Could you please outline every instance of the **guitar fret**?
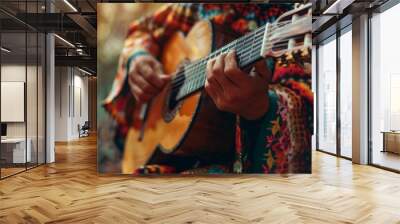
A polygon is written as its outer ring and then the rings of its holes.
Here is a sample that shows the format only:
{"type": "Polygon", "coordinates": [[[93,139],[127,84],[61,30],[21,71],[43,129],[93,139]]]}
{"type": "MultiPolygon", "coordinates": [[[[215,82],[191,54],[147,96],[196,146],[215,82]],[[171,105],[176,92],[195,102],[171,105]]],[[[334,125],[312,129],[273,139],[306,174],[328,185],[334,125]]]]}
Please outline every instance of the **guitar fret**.
{"type": "Polygon", "coordinates": [[[206,67],[208,60],[213,59],[232,50],[235,50],[239,66],[241,67],[246,66],[251,63],[258,59],[262,55],[259,55],[261,46],[257,46],[262,42],[262,38],[264,34],[264,29],[260,28],[262,29],[257,30],[231,42],[217,50],[211,53],[203,59],[200,59],[186,66],[185,67],[185,78],[176,96],[177,100],[179,100],[203,87],[205,83],[206,79],[206,67]]]}

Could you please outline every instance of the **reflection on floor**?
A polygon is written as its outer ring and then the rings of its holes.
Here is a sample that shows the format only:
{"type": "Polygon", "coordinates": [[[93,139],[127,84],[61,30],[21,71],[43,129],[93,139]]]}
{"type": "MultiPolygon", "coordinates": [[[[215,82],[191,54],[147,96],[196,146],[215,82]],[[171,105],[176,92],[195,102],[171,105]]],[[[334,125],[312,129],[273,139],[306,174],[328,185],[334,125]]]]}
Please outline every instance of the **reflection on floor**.
{"type": "Polygon", "coordinates": [[[17,165],[6,165],[6,166],[1,168],[1,178],[4,178],[11,175],[16,174],[18,173],[26,170],[26,167],[29,169],[38,165],[35,163],[29,163],[25,166],[25,164],[20,164],[16,166],[17,165]]]}
{"type": "Polygon", "coordinates": [[[132,177],[124,175],[106,176],[99,175],[96,171],[96,138],[90,137],[74,142],[56,145],[56,163],[42,166],[0,181],[0,223],[234,223],[386,223],[399,223],[400,217],[400,191],[400,175],[395,173],[369,166],[355,165],[349,161],[319,152],[313,152],[313,175],[251,175],[216,177],[132,177]]]}
{"type": "Polygon", "coordinates": [[[25,166],[24,168],[1,168],[1,177],[3,178],[17,173],[25,170],[25,166]]]}
{"type": "Polygon", "coordinates": [[[373,155],[373,164],[375,164],[393,169],[398,170],[400,171],[400,155],[398,154],[393,153],[389,152],[383,152],[376,150],[373,155]]]}

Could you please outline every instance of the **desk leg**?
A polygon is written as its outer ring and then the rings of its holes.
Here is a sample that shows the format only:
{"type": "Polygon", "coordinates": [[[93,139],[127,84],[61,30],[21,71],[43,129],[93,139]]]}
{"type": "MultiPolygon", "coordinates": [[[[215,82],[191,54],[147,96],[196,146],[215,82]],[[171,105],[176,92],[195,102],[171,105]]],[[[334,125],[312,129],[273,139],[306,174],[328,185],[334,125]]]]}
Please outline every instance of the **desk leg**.
{"type": "Polygon", "coordinates": [[[380,152],[386,152],[386,134],[385,133],[381,133],[383,134],[383,150],[380,152]]]}

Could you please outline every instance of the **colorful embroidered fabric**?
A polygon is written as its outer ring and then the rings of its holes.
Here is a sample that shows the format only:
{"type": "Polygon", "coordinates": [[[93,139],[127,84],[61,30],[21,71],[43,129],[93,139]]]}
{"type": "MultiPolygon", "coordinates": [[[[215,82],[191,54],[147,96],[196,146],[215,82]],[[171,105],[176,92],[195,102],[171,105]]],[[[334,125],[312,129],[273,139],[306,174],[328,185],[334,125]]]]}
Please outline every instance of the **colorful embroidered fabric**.
{"type": "MultiPolygon", "coordinates": [[[[313,95],[310,88],[311,84],[311,77],[310,70],[305,69],[306,65],[304,61],[309,62],[309,58],[302,58],[286,55],[276,61],[270,89],[268,93],[270,102],[270,109],[264,117],[256,123],[241,120],[241,125],[237,129],[236,145],[240,147],[243,172],[270,173],[309,173],[311,164],[310,155],[310,138],[312,131],[312,119],[313,95]]],[[[132,22],[120,58],[118,70],[112,88],[103,105],[118,124],[115,137],[115,143],[122,151],[124,147],[124,141],[131,123],[130,116],[134,107],[134,100],[125,81],[127,73],[126,68],[127,58],[138,51],[146,51],[154,56],[158,57],[165,41],[176,31],[189,32],[194,23],[202,19],[208,19],[217,24],[229,26],[235,32],[242,34],[246,33],[266,23],[275,21],[278,16],[292,8],[292,4],[282,4],[278,5],[268,4],[168,4],[151,16],[132,22]]],[[[207,167],[186,169],[183,173],[223,173],[232,171],[232,167],[217,164],[207,167]]],[[[159,165],[149,165],[136,171],[135,174],[148,173],[175,173],[174,167],[165,166],[159,165]]]]}

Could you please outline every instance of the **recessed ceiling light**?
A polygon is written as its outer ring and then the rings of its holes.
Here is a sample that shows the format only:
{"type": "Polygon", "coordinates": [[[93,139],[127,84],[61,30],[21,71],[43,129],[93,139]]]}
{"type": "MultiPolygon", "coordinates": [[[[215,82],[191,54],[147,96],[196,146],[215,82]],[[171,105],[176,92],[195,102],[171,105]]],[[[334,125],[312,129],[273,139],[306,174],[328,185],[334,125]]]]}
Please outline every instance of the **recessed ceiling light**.
{"type": "Polygon", "coordinates": [[[0,48],[2,52],[3,51],[7,53],[10,53],[12,51],[6,48],[2,47],[0,48]]]}
{"type": "Polygon", "coordinates": [[[56,34],[53,35],[68,45],[73,48],[75,48],[75,45],[74,45],[70,42],[60,36],[56,34]]]}
{"type": "Polygon", "coordinates": [[[78,11],[68,0],[64,0],[64,3],[68,5],[74,12],[78,12],[78,11]]]}
{"type": "Polygon", "coordinates": [[[322,14],[342,14],[344,9],[346,8],[356,0],[337,0],[331,4],[322,14]]]}
{"type": "Polygon", "coordinates": [[[90,76],[91,76],[93,75],[89,72],[85,70],[78,67],[78,71],[79,70],[84,73],[90,76]]]}

